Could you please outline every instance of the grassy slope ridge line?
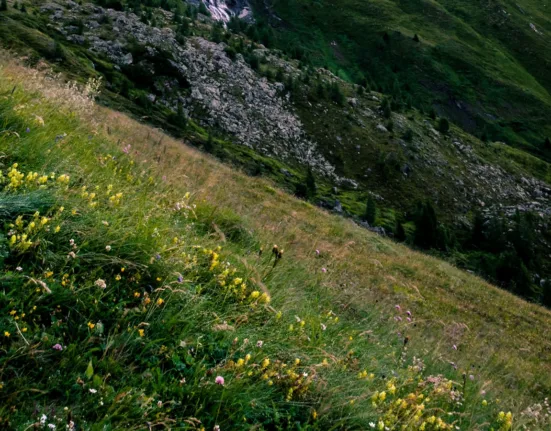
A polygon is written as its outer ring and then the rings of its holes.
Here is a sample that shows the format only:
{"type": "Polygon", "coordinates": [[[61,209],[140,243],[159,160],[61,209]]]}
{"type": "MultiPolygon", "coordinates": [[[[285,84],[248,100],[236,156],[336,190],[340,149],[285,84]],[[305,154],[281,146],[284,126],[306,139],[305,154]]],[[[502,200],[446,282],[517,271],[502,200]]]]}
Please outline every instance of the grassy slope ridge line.
{"type": "Polygon", "coordinates": [[[398,246],[274,189],[266,180],[248,178],[121,114],[96,107],[90,102],[94,84],[83,92],[57,84],[2,57],[3,68],[0,72],[0,149],[3,154],[0,208],[3,224],[0,305],[0,416],[3,426],[15,429],[63,427],[70,429],[251,429],[351,429],[450,429],[546,429],[548,418],[527,412],[526,407],[541,402],[551,386],[548,367],[550,313],[491,286],[440,261],[398,246]]]}

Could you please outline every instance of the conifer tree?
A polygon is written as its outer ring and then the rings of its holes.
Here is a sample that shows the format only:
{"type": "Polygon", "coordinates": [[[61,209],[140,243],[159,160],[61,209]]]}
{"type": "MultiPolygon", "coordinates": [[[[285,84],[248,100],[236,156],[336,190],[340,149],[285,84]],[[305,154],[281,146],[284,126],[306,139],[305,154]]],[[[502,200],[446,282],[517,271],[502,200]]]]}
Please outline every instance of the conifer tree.
{"type": "Polygon", "coordinates": [[[305,182],[306,187],[307,197],[310,198],[314,197],[317,192],[317,188],[314,175],[313,174],[312,170],[309,166],[305,182]]]}
{"type": "Polygon", "coordinates": [[[365,214],[365,218],[364,216],[365,221],[371,225],[375,224],[377,210],[376,203],[372,196],[370,195],[367,200],[365,214]]]}
{"type": "Polygon", "coordinates": [[[440,118],[439,122],[438,123],[438,129],[441,133],[445,133],[444,134],[448,132],[450,127],[449,125],[449,121],[445,118],[440,118]]]}

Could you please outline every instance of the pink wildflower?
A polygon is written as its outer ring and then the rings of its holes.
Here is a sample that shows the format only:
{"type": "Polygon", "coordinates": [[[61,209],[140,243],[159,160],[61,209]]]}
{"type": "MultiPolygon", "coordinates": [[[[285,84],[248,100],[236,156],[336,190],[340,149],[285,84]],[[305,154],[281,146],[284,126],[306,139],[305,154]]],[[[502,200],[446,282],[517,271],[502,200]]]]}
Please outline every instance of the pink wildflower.
{"type": "Polygon", "coordinates": [[[53,344],[52,349],[59,351],[62,351],[63,349],[63,347],[58,343],[54,345],[53,344]]]}
{"type": "Polygon", "coordinates": [[[451,347],[455,350],[457,350],[458,349],[456,345],[455,344],[451,347]]]}
{"type": "Polygon", "coordinates": [[[401,311],[401,306],[397,304],[396,303],[395,308],[397,311],[401,311]]]}
{"type": "Polygon", "coordinates": [[[223,386],[225,382],[224,378],[221,376],[217,376],[215,379],[215,383],[219,385],[222,385],[223,386]]]}
{"type": "Polygon", "coordinates": [[[407,310],[406,313],[409,317],[412,317],[412,315],[411,311],[407,310]]]}
{"type": "Polygon", "coordinates": [[[326,271],[328,270],[324,267],[320,270],[324,273],[328,272],[326,271]]]}
{"type": "Polygon", "coordinates": [[[317,249],[314,251],[317,253],[315,254],[319,256],[320,255],[320,251],[321,250],[317,249]]]}

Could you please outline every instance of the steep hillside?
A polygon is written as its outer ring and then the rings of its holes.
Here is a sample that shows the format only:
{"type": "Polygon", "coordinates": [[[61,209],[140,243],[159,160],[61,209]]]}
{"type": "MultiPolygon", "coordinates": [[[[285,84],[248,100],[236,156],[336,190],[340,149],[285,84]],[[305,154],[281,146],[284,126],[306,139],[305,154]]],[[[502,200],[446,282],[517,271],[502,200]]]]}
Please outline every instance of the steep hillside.
{"type": "MultiPolygon", "coordinates": [[[[491,281],[533,301],[551,305],[551,233],[550,226],[551,168],[547,161],[499,141],[480,140],[433,113],[415,109],[413,97],[396,97],[396,89],[365,85],[357,85],[333,67],[334,72],[312,66],[318,64],[311,59],[290,59],[293,43],[277,32],[293,32],[288,25],[269,27],[261,22],[252,23],[245,3],[198,3],[194,6],[180,2],[82,2],[59,0],[50,2],[30,2],[23,12],[10,3],[7,11],[0,13],[2,44],[26,55],[27,64],[36,65],[46,60],[58,71],[82,82],[89,77],[102,77],[104,84],[100,102],[135,115],[255,175],[265,175],[302,198],[356,220],[359,224],[408,244],[438,254],[467,269],[478,272],[491,281]],[[246,20],[229,19],[226,28],[212,18],[227,20],[227,13],[246,14],[246,20]],[[282,50],[272,49],[280,41],[287,41],[282,50]]],[[[365,22],[366,40],[378,34],[365,22]]],[[[407,73],[429,73],[412,64],[407,73]]],[[[317,42],[311,47],[314,52],[326,52],[317,42]]],[[[536,101],[529,106],[546,115],[536,101]]],[[[330,44],[335,53],[340,52],[338,41],[330,44]]],[[[352,68],[362,63],[348,59],[352,68]]],[[[412,76],[412,85],[424,80],[412,76]]],[[[476,94],[492,95],[481,89],[476,94]]],[[[293,12],[293,3],[284,9],[293,12]]],[[[297,12],[293,19],[305,17],[297,12]]]]}
{"type": "Polygon", "coordinates": [[[327,66],[345,77],[391,93],[399,101],[407,101],[427,111],[432,108],[472,133],[524,148],[549,160],[551,148],[544,148],[545,138],[551,134],[548,118],[551,114],[551,52],[551,12],[549,4],[533,1],[446,1],[401,0],[364,2],[355,0],[310,2],[299,0],[257,1],[258,12],[264,14],[281,33],[273,44],[301,47],[300,56],[318,66],[327,66]]]}
{"type": "Polygon", "coordinates": [[[245,176],[147,126],[91,103],[98,85],[95,81],[80,89],[17,65],[3,55],[0,82],[1,215],[3,222],[0,307],[0,416],[3,427],[11,429],[263,429],[544,430],[549,428],[549,363],[551,314],[432,257],[417,253],[277,190],[269,181],[245,176]]]}

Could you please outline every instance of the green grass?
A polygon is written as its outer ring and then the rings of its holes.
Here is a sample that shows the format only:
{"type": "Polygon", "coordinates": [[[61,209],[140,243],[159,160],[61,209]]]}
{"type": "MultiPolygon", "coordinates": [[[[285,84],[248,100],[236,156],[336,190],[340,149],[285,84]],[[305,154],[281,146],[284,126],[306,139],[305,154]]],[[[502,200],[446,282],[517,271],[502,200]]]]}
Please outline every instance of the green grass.
{"type": "Polygon", "coordinates": [[[232,429],[368,429],[371,423],[391,429],[510,429],[510,420],[498,412],[512,410],[514,429],[544,429],[549,424],[519,415],[527,405],[540,402],[551,386],[537,353],[549,347],[533,331],[551,326],[549,313],[500,291],[445,264],[379,238],[271,188],[268,183],[229,170],[165,137],[161,147],[158,133],[115,113],[96,109],[80,96],[7,61],[0,73],[0,148],[2,152],[0,206],[3,225],[0,306],[0,416],[3,427],[15,429],[75,426],[86,429],[232,429]],[[534,351],[521,358],[509,346],[523,347],[528,338],[534,351]],[[271,250],[274,239],[285,250],[279,260],[271,250]],[[467,307],[489,297],[494,299],[470,313],[467,307]],[[501,330],[500,341],[480,338],[501,330]],[[526,323],[518,323],[514,310],[521,312],[526,323]],[[412,322],[407,321],[406,309],[413,310],[412,322]],[[499,310],[506,303],[510,317],[499,310]],[[464,334],[463,320],[471,334],[464,334]]]}
{"type": "MultiPolygon", "coordinates": [[[[385,97],[379,93],[358,93],[358,88],[344,82],[339,83],[342,93],[359,101],[357,109],[317,95],[318,74],[311,68],[299,67],[298,61],[290,61],[297,68],[291,95],[294,109],[322,155],[335,166],[338,175],[356,180],[360,187],[340,186],[330,179],[318,177],[318,194],[310,199],[316,203],[322,201],[328,206],[339,200],[347,216],[358,219],[363,216],[368,193],[378,194],[379,218],[375,221],[389,232],[394,231],[396,216],[412,222],[417,203],[428,198],[433,201],[440,222],[451,234],[452,239],[446,249],[448,258],[461,265],[470,259],[454,259],[455,250],[470,253],[468,221],[479,206],[473,194],[482,192],[486,206],[518,205],[520,198],[508,203],[495,197],[493,184],[478,181],[479,176],[471,174],[472,167],[451,145],[457,139],[473,148],[477,156],[515,176],[533,176],[548,183],[551,172],[544,153],[530,154],[535,149],[527,142],[517,142],[517,148],[497,142],[484,143],[455,126],[449,135],[433,139],[429,128],[436,127],[438,120],[430,120],[423,112],[403,107],[392,116],[395,131],[389,134],[377,132],[376,125],[390,121],[364,114],[364,107],[373,112],[380,112],[380,103],[371,99],[385,97]],[[412,130],[414,138],[410,146],[400,142],[407,128],[412,130]],[[464,223],[456,223],[458,213],[465,214],[465,205],[469,206],[464,223]],[[442,166],[451,166],[444,176],[442,166]],[[428,191],[425,184],[433,185],[428,191]]],[[[378,27],[365,35],[376,45],[383,43],[383,50],[373,63],[385,69],[386,91],[393,93],[399,88],[404,101],[426,83],[426,75],[443,85],[449,82],[459,89],[461,96],[478,105],[477,99],[487,97],[508,113],[515,112],[524,121],[545,118],[545,114],[531,98],[545,99],[543,87],[517,66],[514,56],[503,53],[490,37],[483,37],[467,24],[471,19],[455,6],[448,12],[443,5],[422,3],[437,24],[431,39],[424,33],[421,46],[408,37],[392,33],[389,48],[381,40],[382,29],[378,27]],[[413,52],[423,57],[423,67],[434,67],[437,75],[425,74],[422,79],[412,73],[420,69],[415,65],[406,69],[396,62],[396,56],[407,59],[413,52]],[[485,56],[475,58],[465,43],[482,51],[489,50],[498,57],[488,64],[485,56]],[[480,75],[485,67],[489,73],[499,74],[500,86],[480,75]],[[518,84],[528,89],[519,95],[511,95],[509,86],[518,84]],[[531,107],[530,113],[513,110],[510,101],[531,107]],[[409,91],[400,81],[403,73],[408,74],[409,91]],[[437,51],[428,54],[426,45],[437,51]],[[515,84],[512,75],[518,75],[520,80],[515,84]],[[474,65],[481,70],[468,72],[474,65]]],[[[45,57],[56,72],[62,72],[65,77],[84,83],[87,78],[102,76],[106,85],[98,101],[107,106],[127,112],[213,154],[219,159],[253,176],[267,176],[287,191],[294,192],[304,179],[305,169],[292,161],[275,160],[236,143],[221,131],[201,127],[199,118],[189,120],[185,128],[179,126],[179,118],[162,104],[151,104],[145,96],[156,89],[136,76],[116,69],[108,59],[88,50],[87,46],[68,43],[53,27],[47,26],[47,16],[35,12],[24,14],[10,8],[1,14],[0,40],[3,45],[28,56],[26,62],[34,66],[45,57]]],[[[303,35],[314,38],[311,54],[335,56],[334,72],[346,80],[357,80],[362,74],[362,65],[350,55],[359,53],[354,39],[340,33],[335,35],[336,47],[326,43],[327,32],[310,32],[307,27],[303,35]]],[[[400,21],[402,26],[411,25],[408,19],[415,15],[420,26],[426,18],[418,15],[418,6],[407,3],[373,2],[369,6],[359,5],[350,14],[350,22],[359,19],[358,26],[370,29],[375,17],[363,13],[363,7],[374,8],[380,18],[400,21]],[[402,12],[409,18],[399,17],[402,12]]],[[[500,122],[498,137],[492,125],[482,125],[488,137],[513,142],[520,124],[510,125],[500,122]]],[[[476,263],[464,266],[496,281],[498,272],[476,263]]],[[[544,259],[531,259],[531,264],[541,260],[542,265],[528,265],[531,273],[546,278],[549,271],[544,259]]],[[[524,294],[533,300],[545,302],[539,288],[534,285],[524,294]]],[[[261,60],[260,73],[277,76],[275,65],[261,60]]],[[[133,43],[129,49],[137,63],[145,48],[133,43]]],[[[209,23],[201,23],[193,31],[206,37],[211,33],[209,23]]],[[[438,102],[441,114],[454,117],[445,105],[450,100],[447,96],[438,102]]],[[[228,34],[228,42],[238,48],[242,37],[228,34]]],[[[163,65],[167,60],[161,50],[154,62],[163,65]]],[[[407,243],[413,243],[414,229],[407,229],[407,243]]],[[[109,24],[104,24],[101,33],[110,36],[109,24]]],[[[302,25],[300,16],[293,16],[297,26],[302,25]]],[[[545,245],[537,254],[546,257],[545,245]]],[[[526,132],[537,141],[538,133],[526,132]]],[[[284,27],[292,37],[294,28],[284,27]]],[[[497,118],[501,115],[494,110],[492,115],[497,118]]],[[[511,288],[512,284],[506,281],[504,287],[511,288]]]]}

